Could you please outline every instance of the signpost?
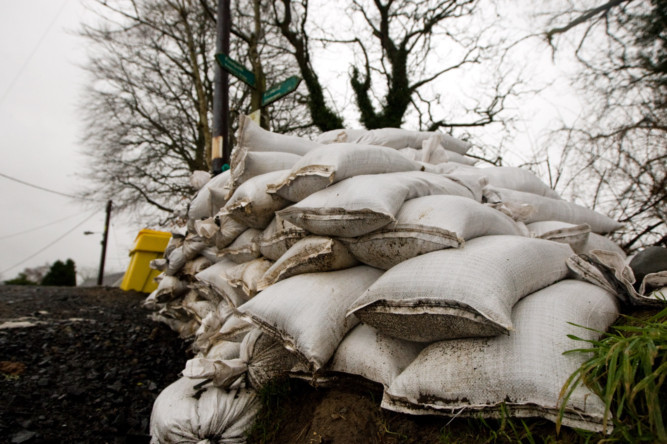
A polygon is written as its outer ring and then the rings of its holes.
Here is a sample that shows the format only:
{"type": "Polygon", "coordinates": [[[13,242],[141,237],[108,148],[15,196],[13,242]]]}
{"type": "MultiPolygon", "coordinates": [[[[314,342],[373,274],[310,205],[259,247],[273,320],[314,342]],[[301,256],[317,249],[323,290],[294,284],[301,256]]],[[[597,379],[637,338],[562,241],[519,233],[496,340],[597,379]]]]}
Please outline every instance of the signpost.
{"type": "Polygon", "coordinates": [[[216,55],[216,57],[221,66],[231,74],[238,78],[250,86],[254,88],[256,83],[255,75],[244,67],[238,62],[234,60],[225,54],[221,53],[216,55]]]}
{"type": "MultiPolygon", "coordinates": [[[[215,56],[218,63],[224,70],[241,80],[255,90],[254,94],[262,93],[261,100],[261,105],[251,113],[251,118],[259,124],[261,119],[261,109],[294,91],[300,84],[301,78],[297,76],[293,76],[274,86],[267,91],[263,91],[263,82],[260,78],[260,85],[257,85],[257,80],[255,74],[233,59],[223,52],[219,52],[215,56]]],[[[216,136],[216,108],[214,105],[214,128],[212,154],[212,168],[214,175],[223,171],[227,167],[228,169],[229,154],[225,153],[221,153],[221,145],[228,147],[228,138],[226,143],[222,143],[223,135],[216,136]]],[[[224,128],[224,134],[228,130],[227,119],[220,123],[219,126],[224,128]]],[[[219,111],[226,118],[229,112],[227,107],[227,111],[219,111]]],[[[219,9],[223,3],[228,3],[228,0],[220,0],[219,9]]],[[[225,14],[219,11],[220,16],[224,17],[229,15],[229,13],[225,14]]],[[[222,101],[228,104],[228,96],[222,101]]],[[[252,101],[256,101],[258,97],[254,96],[252,101]]],[[[223,90],[228,94],[228,89],[221,88],[223,90]]],[[[228,49],[223,49],[223,51],[228,51],[228,49]]]]}
{"type": "Polygon", "coordinates": [[[281,83],[271,88],[262,95],[261,106],[266,106],[292,92],[297,88],[301,81],[301,78],[297,76],[292,76],[287,79],[281,83]]]}

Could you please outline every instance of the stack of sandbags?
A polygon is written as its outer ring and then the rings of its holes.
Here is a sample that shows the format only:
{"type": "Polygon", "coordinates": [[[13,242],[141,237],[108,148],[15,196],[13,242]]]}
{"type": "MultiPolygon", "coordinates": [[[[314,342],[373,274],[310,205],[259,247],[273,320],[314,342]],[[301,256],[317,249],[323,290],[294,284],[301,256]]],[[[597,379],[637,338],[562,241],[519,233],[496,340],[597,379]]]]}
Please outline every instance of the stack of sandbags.
{"type": "MultiPolygon", "coordinates": [[[[415,413],[498,415],[504,405],[515,415],[553,418],[558,409],[558,389],[581,360],[561,353],[577,345],[566,337],[567,333],[582,335],[569,321],[603,331],[617,316],[616,299],[610,292],[571,278],[567,262],[574,253],[620,249],[602,235],[621,227],[608,217],[563,200],[529,170],[504,167],[477,168],[466,154],[471,145],[443,134],[390,129],[367,131],[342,130],[322,136],[315,141],[271,133],[242,117],[230,169],[204,184],[189,206],[186,232],[173,237],[164,260],[154,264],[163,271],[158,289],[146,301],[157,317],[191,340],[197,357],[187,363],[182,383],[185,392],[196,386],[217,393],[257,389],[279,375],[299,375],[314,379],[343,374],[360,376],[385,386],[384,408],[415,413]],[[466,367],[446,360],[454,352],[466,357],[472,367],[466,367]],[[447,379],[473,375],[472,368],[487,376],[478,382],[447,379]],[[408,383],[416,377],[423,386],[408,383]]],[[[594,430],[603,422],[595,395],[582,388],[566,405],[565,423],[594,430]]],[[[162,419],[154,418],[162,431],[167,427],[162,419]]]]}

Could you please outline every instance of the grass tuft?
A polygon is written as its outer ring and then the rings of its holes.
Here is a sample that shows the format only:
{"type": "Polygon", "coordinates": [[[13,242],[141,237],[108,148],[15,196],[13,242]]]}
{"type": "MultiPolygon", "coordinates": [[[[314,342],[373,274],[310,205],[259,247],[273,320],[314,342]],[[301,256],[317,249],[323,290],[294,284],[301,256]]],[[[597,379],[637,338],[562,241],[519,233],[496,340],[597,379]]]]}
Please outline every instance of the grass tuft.
{"type": "Polygon", "coordinates": [[[610,332],[602,333],[599,340],[587,340],[571,335],[572,339],[589,343],[590,347],[571,350],[565,353],[585,353],[591,355],[567,380],[561,391],[561,401],[560,414],[557,426],[559,428],[567,402],[574,391],[580,384],[585,384],[605,402],[605,412],[603,427],[608,431],[611,424],[615,428],[608,441],[637,442],[667,442],[662,403],[667,399],[667,387],[664,383],[667,376],[667,307],[659,312],[644,318],[625,316],[622,323],[611,328],[610,332]]]}

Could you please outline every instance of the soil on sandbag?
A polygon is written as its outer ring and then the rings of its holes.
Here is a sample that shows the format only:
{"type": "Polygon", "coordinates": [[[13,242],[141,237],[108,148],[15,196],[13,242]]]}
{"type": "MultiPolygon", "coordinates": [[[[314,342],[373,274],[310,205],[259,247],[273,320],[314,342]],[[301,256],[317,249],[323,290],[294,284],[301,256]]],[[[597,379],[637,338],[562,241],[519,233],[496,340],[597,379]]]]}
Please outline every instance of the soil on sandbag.
{"type": "Polygon", "coordinates": [[[187,343],[165,325],[148,319],[150,312],[142,306],[146,294],[102,287],[85,287],[0,286],[0,361],[0,443],[57,443],[74,442],[107,443],[149,443],[149,422],[154,400],[163,389],[177,379],[189,356],[187,343]]]}

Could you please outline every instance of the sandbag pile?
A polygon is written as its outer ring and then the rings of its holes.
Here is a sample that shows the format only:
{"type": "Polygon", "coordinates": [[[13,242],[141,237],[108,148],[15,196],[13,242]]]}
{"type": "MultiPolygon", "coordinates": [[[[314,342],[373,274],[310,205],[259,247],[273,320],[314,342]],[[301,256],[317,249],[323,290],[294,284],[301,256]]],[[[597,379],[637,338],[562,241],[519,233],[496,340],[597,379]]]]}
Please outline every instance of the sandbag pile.
{"type": "MultiPolygon", "coordinates": [[[[496,416],[506,411],[517,416],[557,417],[560,387],[582,360],[562,352],[578,347],[567,335],[594,336],[594,332],[571,326],[568,321],[603,332],[617,317],[619,308],[613,287],[574,279],[572,255],[605,250],[620,257],[624,252],[604,235],[622,226],[599,213],[564,200],[528,170],[504,167],[475,168],[475,159],[466,155],[471,145],[443,134],[390,129],[367,131],[339,130],[323,134],[316,141],[266,132],[247,118],[242,118],[230,170],[211,179],[200,189],[188,208],[187,232],[174,235],[163,259],[152,264],[163,271],[159,285],[145,303],[155,311],[154,316],[191,340],[197,356],[188,362],[181,379],[158,398],[150,424],[155,442],[167,442],[188,423],[188,440],[224,437],[226,442],[239,441],[257,407],[253,393],[272,379],[286,374],[324,381],[331,375],[357,375],[385,386],[383,408],[415,414],[472,415],[496,416]],[[207,418],[201,430],[191,424],[198,418],[207,418]]],[[[581,386],[567,402],[564,424],[599,431],[605,406],[587,389],[581,386]]]]}

